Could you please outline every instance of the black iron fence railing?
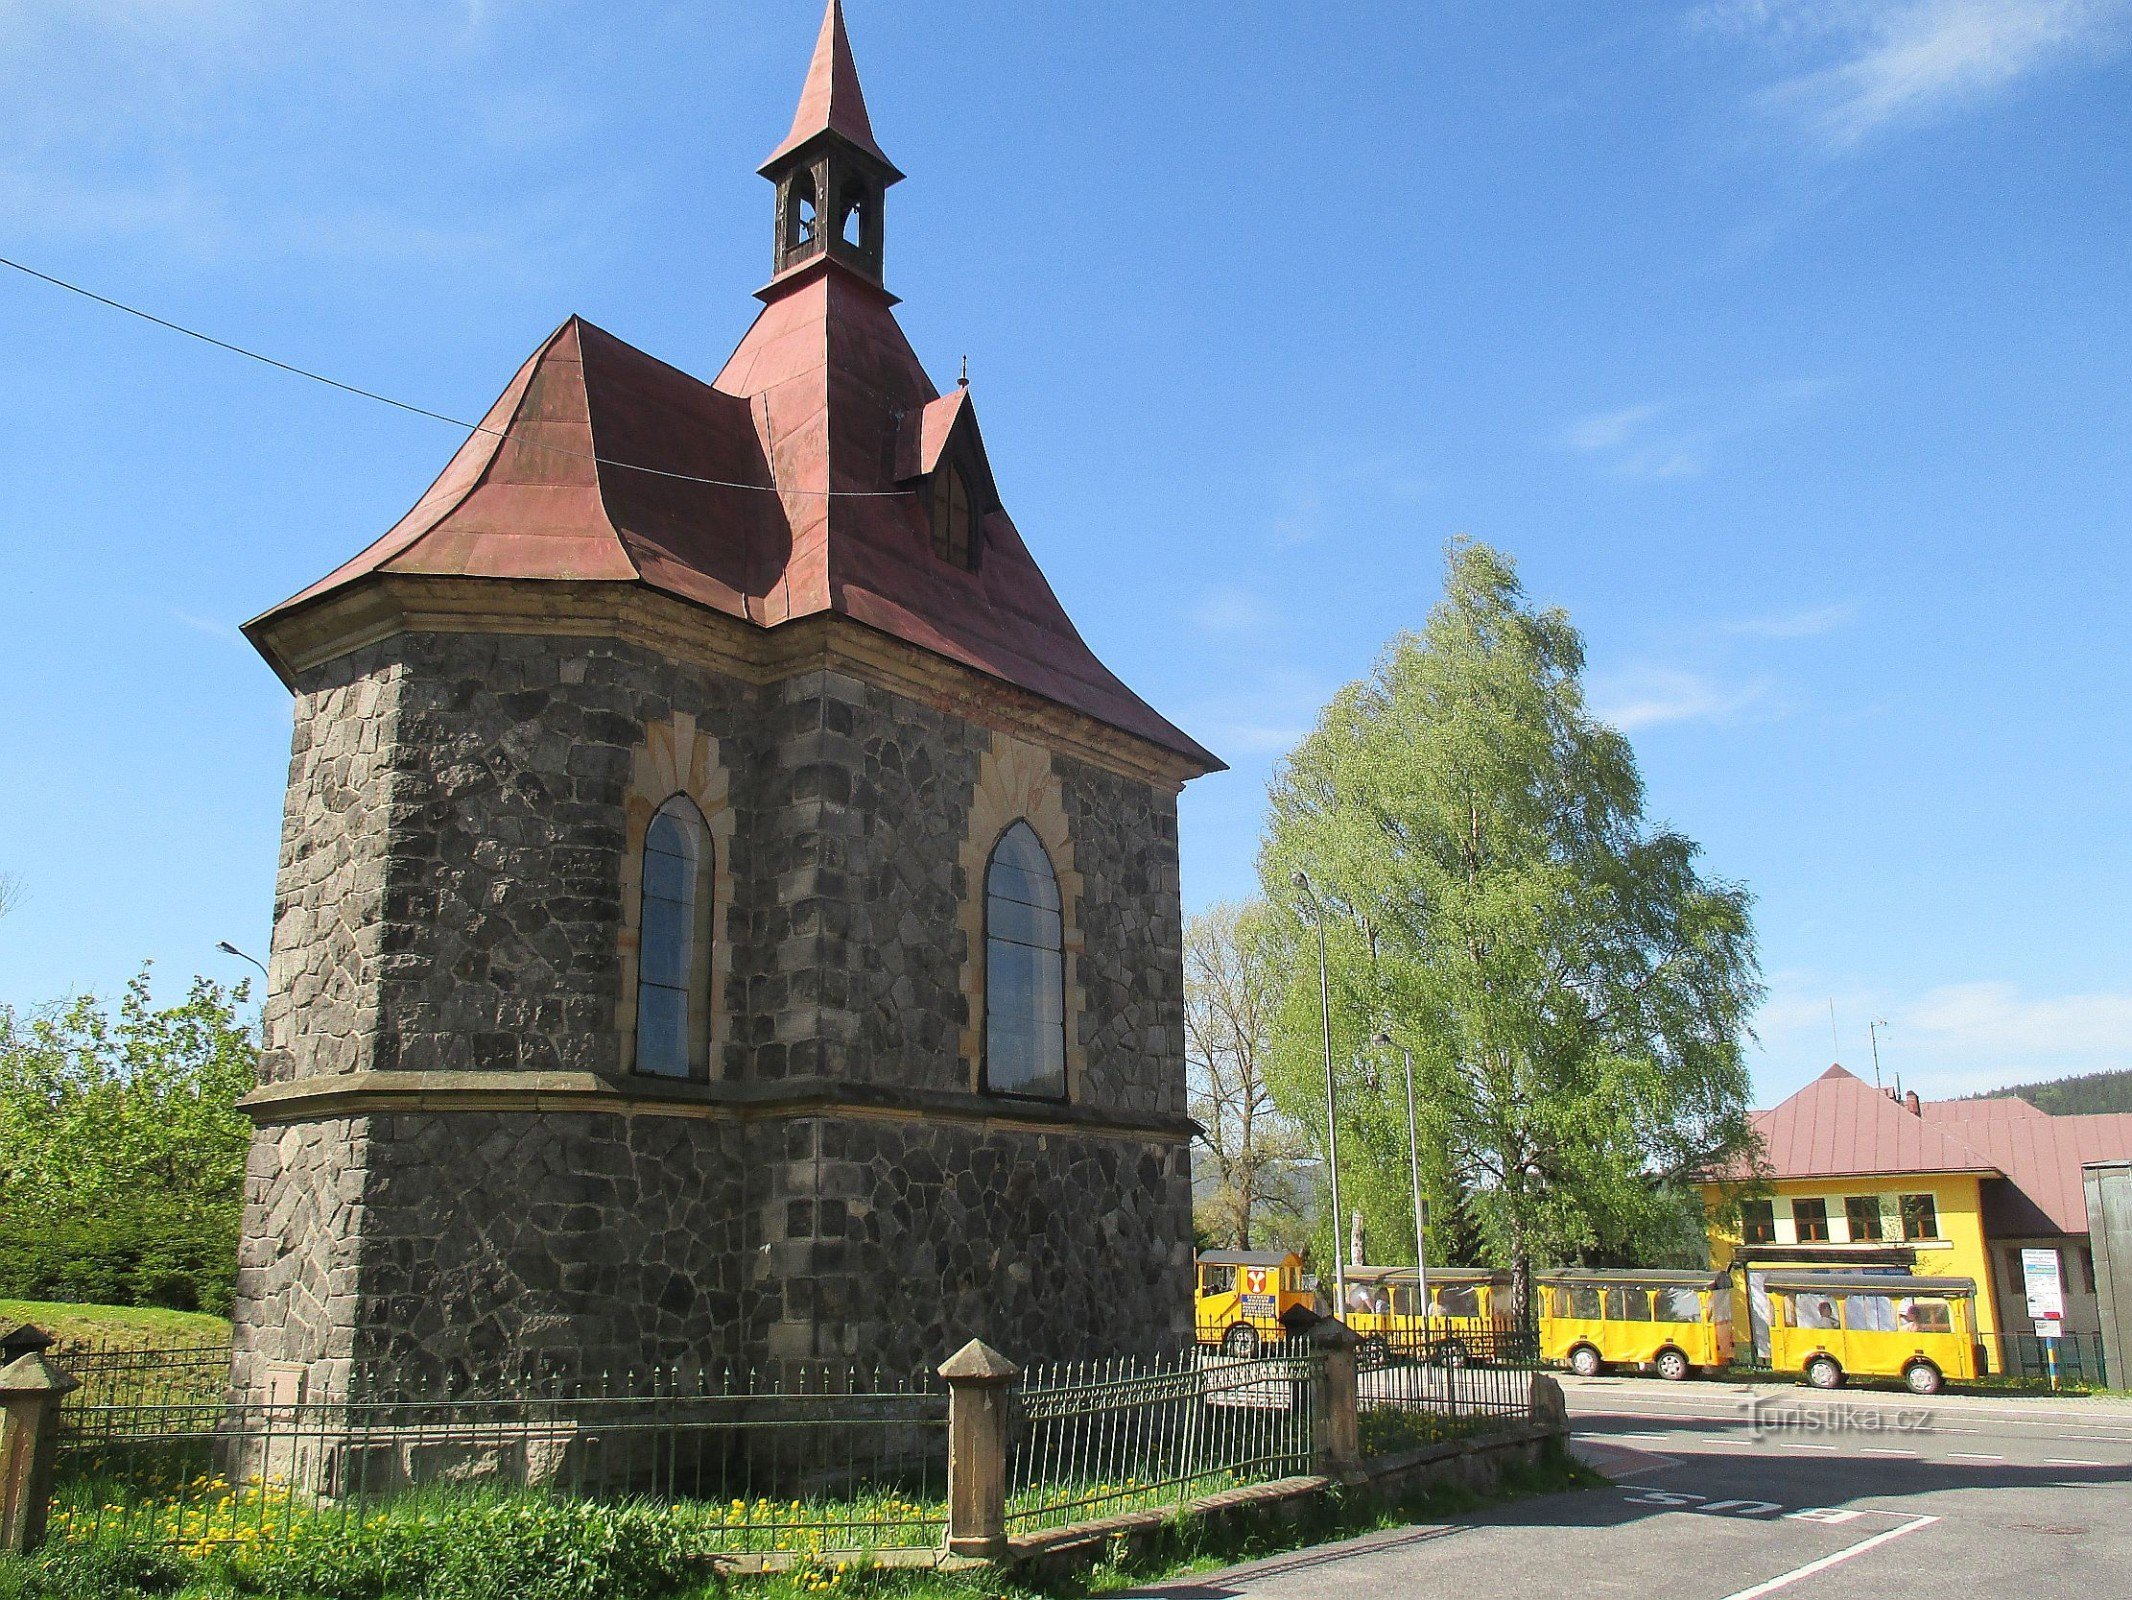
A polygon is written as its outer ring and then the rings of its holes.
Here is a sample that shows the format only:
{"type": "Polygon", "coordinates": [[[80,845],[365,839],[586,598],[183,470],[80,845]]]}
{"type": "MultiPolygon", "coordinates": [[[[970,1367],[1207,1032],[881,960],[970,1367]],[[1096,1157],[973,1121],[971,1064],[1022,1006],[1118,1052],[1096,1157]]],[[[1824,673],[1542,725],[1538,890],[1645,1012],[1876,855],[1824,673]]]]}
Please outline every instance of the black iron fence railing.
{"type": "Polygon", "coordinates": [[[1314,1460],[1313,1395],[1318,1361],[1300,1341],[1286,1341],[1278,1353],[1238,1359],[1198,1349],[1152,1358],[1038,1366],[1025,1370],[1018,1385],[1007,1481],[1007,1527],[1014,1535],[1090,1521],[1122,1513],[1170,1507],[1204,1495],[1311,1472],[1314,1460]]]}
{"type": "Polygon", "coordinates": [[[286,1540],[327,1521],[372,1526],[442,1517],[471,1497],[657,1501],[672,1508],[687,1542],[702,1553],[841,1550],[937,1544],[946,1523],[946,1394],[936,1380],[821,1368],[759,1372],[712,1368],[634,1375],[626,1380],[558,1382],[508,1398],[437,1395],[381,1401],[312,1400],[294,1404],[68,1403],[62,1406],[51,1529],[56,1537],[113,1537],[193,1549],[286,1540]]]}

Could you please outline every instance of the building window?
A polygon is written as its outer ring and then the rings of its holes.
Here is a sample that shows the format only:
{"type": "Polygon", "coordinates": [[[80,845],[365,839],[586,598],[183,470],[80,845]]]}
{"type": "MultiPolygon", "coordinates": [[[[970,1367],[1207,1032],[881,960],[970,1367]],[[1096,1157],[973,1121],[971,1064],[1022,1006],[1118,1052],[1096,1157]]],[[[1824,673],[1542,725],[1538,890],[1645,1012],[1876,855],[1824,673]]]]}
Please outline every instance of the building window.
{"type": "Polygon", "coordinates": [[[1940,1237],[1934,1195],[1927,1193],[1901,1196],[1900,1208],[1905,1241],[1932,1240],[1940,1237]]]}
{"type": "Polygon", "coordinates": [[[1883,1238],[1880,1203],[1878,1196],[1852,1196],[1845,1199],[1848,1232],[1851,1242],[1878,1242],[1883,1238]]]}
{"type": "Polygon", "coordinates": [[[934,552],[939,558],[966,570],[976,570],[975,522],[972,499],[966,478],[958,468],[951,465],[942,469],[936,478],[932,498],[932,537],[934,552]]]}
{"type": "Polygon", "coordinates": [[[645,835],[639,928],[636,1071],[648,1074],[684,1078],[692,1072],[699,994],[709,919],[706,864],[708,845],[702,815],[687,797],[676,794],[654,815],[645,835]]]}
{"type": "Polygon", "coordinates": [[[1037,836],[1026,822],[1018,821],[1006,828],[993,852],[986,875],[985,1087],[995,1093],[1061,1099],[1066,1095],[1063,944],[1060,889],[1052,865],[1037,836]]]}
{"type": "Polygon", "coordinates": [[[1829,1238],[1828,1212],[1827,1201],[1823,1198],[1805,1198],[1792,1201],[1792,1209],[1796,1240],[1801,1243],[1827,1242],[1829,1238]]]}
{"type": "Polygon", "coordinates": [[[1775,1242],[1774,1202],[1769,1200],[1748,1200],[1741,1203],[1742,1242],[1748,1244],[1768,1244],[1775,1242]]]}

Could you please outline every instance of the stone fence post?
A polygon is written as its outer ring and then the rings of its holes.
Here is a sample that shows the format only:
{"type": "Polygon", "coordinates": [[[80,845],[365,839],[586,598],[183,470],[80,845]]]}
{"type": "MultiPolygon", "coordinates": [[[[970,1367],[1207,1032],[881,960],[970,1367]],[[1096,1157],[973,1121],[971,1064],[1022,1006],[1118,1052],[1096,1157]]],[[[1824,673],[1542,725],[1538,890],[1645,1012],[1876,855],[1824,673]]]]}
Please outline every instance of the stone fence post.
{"type": "Polygon", "coordinates": [[[1004,1557],[1008,1548],[1005,1509],[1011,1387],[1020,1370],[1014,1362],[974,1338],[937,1370],[950,1387],[947,1550],[952,1554],[989,1559],[1004,1557]]]}
{"type": "Polygon", "coordinates": [[[1558,1382],[1547,1373],[1535,1371],[1530,1381],[1529,1416],[1532,1424],[1567,1435],[1568,1417],[1564,1393],[1558,1382]]]}
{"type": "Polygon", "coordinates": [[[29,1554],[42,1543],[47,1525],[58,1436],[60,1401],[80,1385],[76,1379],[48,1362],[40,1351],[32,1350],[0,1369],[0,1553],[29,1554]]]}
{"type": "Polygon", "coordinates": [[[1312,1328],[1309,1335],[1313,1358],[1313,1443],[1318,1473],[1342,1482],[1354,1482],[1363,1475],[1359,1437],[1358,1338],[1342,1320],[1326,1317],[1312,1328]]]}

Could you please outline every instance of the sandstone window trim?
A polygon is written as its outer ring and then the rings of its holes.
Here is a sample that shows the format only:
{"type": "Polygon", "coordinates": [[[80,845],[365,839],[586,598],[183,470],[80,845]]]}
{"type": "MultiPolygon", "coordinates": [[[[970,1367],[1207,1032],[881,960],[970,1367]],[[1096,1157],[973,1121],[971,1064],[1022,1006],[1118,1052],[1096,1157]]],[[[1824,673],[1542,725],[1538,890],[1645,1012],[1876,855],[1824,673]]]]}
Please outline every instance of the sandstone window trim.
{"type": "Polygon", "coordinates": [[[702,1081],[721,1077],[728,1024],[726,997],[733,950],[724,932],[734,900],[730,861],[735,819],[729,800],[729,783],[716,740],[698,730],[693,715],[679,712],[647,729],[645,741],[633,752],[631,774],[624,800],[624,846],[620,865],[621,927],[618,934],[617,1061],[625,1075],[673,1080],[671,1074],[639,1072],[638,1029],[645,847],[654,818],[684,800],[701,824],[695,903],[695,934],[689,979],[687,1079],[702,1081]]]}
{"type": "Polygon", "coordinates": [[[1086,1007],[1079,972],[1084,950],[1079,914],[1084,888],[1066,812],[1063,789],[1049,749],[997,731],[981,757],[959,861],[961,868],[960,902],[962,1022],[958,1050],[964,1084],[969,1090],[998,1099],[1016,1098],[988,1091],[985,1080],[987,874],[994,849],[1012,824],[1025,821],[1048,857],[1060,893],[1065,1093],[1041,1103],[1079,1104],[1084,1096],[1085,1054],[1080,1031],[1086,1007]]]}

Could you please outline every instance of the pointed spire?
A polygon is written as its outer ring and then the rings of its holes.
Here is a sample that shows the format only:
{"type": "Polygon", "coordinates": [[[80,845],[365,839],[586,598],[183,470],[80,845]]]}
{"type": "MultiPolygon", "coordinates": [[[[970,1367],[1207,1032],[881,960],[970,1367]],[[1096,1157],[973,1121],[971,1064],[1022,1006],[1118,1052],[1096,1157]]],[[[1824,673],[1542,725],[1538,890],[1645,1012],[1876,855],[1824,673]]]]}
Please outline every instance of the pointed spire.
{"type": "Polygon", "coordinates": [[[831,131],[894,170],[875,141],[845,25],[841,0],[829,0],[792,126],[784,140],[764,165],[765,172],[794,150],[822,133],[831,131]]]}

